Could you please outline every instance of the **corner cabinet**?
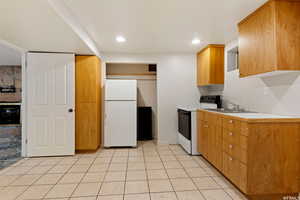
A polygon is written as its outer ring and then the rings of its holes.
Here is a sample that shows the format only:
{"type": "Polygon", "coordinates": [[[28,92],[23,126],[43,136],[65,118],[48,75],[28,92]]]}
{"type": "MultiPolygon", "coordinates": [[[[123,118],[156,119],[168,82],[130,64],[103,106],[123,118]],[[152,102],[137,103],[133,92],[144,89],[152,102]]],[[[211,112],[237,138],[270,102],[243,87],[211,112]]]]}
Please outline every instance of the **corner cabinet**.
{"type": "Polygon", "coordinates": [[[224,45],[211,44],[206,47],[197,54],[197,85],[200,86],[204,86],[218,84],[224,84],[224,45]]]}
{"type": "Polygon", "coordinates": [[[300,119],[255,119],[249,121],[222,114],[199,110],[197,114],[198,140],[198,151],[216,168],[246,195],[251,199],[265,199],[280,200],[283,196],[296,195],[300,192],[300,147],[300,119]]]}
{"type": "Polygon", "coordinates": [[[239,34],[239,57],[240,77],[244,77],[273,72],[292,71],[296,71],[300,70],[300,0],[270,0],[247,17],[238,24],[239,34]]]}
{"type": "Polygon", "coordinates": [[[76,56],[75,62],[76,70],[76,112],[75,119],[76,123],[75,136],[75,149],[78,151],[82,150],[87,151],[97,150],[100,146],[101,142],[101,111],[102,105],[101,93],[102,87],[101,62],[99,58],[95,56],[76,56]]]}

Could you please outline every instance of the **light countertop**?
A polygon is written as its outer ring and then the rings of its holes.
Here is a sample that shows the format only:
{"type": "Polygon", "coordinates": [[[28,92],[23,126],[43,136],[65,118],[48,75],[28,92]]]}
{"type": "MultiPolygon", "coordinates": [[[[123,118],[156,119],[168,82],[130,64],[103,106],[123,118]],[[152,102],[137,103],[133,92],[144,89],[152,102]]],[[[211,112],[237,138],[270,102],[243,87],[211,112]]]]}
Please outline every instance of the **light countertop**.
{"type": "Polygon", "coordinates": [[[277,115],[262,113],[224,113],[224,114],[237,117],[251,119],[270,119],[270,118],[274,119],[275,118],[277,119],[286,118],[284,119],[289,118],[296,118],[298,117],[288,116],[277,115]]]}
{"type": "Polygon", "coordinates": [[[199,110],[207,112],[215,113],[221,115],[225,117],[231,117],[235,118],[239,120],[251,122],[300,122],[300,116],[292,116],[280,115],[261,113],[225,113],[214,111],[202,109],[197,109],[199,110]]]}

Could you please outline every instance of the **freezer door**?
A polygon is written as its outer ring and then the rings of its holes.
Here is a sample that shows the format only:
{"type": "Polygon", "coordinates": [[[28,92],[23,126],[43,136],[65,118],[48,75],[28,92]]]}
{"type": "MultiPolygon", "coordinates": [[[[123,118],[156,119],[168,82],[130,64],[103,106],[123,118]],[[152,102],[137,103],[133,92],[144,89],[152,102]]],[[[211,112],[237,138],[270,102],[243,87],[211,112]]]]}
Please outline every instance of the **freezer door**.
{"type": "Polygon", "coordinates": [[[137,81],[135,80],[107,80],[105,84],[105,100],[122,100],[126,101],[131,100],[136,101],[137,97],[137,81]]]}
{"type": "Polygon", "coordinates": [[[106,147],[118,147],[137,146],[137,105],[136,101],[105,101],[105,122],[104,145],[106,147]]]}

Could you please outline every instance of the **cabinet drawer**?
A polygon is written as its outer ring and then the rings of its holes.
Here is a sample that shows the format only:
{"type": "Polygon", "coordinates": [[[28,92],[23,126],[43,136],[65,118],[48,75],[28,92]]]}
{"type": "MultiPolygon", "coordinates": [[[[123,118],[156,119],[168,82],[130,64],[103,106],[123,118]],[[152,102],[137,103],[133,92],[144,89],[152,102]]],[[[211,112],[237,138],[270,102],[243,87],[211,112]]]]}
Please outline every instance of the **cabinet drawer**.
{"type": "Polygon", "coordinates": [[[227,129],[228,130],[236,130],[240,131],[240,121],[228,118],[224,118],[222,121],[223,128],[227,129]]]}
{"type": "Polygon", "coordinates": [[[239,139],[239,133],[237,131],[231,130],[223,129],[223,140],[224,140],[229,143],[238,144],[238,146],[240,142],[239,139]]]}
{"type": "Polygon", "coordinates": [[[223,144],[223,151],[227,153],[230,156],[236,159],[245,164],[247,164],[247,151],[243,149],[238,145],[237,144],[229,143],[224,141],[223,144]]]}
{"type": "Polygon", "coordinates": [[[239,158],[239,149],[237,145],[235,144],[224,141],[223,144],[223,151],[227,153],[230,156],[237,159],[239,158]]]}

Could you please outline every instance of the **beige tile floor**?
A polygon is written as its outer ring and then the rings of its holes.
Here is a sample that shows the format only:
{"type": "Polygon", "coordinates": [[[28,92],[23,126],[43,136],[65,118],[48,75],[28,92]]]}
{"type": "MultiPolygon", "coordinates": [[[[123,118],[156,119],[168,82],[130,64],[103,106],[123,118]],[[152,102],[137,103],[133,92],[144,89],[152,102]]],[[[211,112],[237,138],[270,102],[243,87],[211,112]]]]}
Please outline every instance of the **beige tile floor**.
{"type": "Polygon", "coordinates": [[[157,145],[152,141],[138,143],[138,148],[134,149],[121,148],[115,149],[102,149],[95,153],[89,154],[78,154],[72,157],[28,158],[21,160],[12,166],[0,171],[0,200],[34,200],[38,199],[69,200],[242,200],[246,199],[243,195],[209,164],[199,156],[190,156],[185,153],[179,145],[157,145]]]}

